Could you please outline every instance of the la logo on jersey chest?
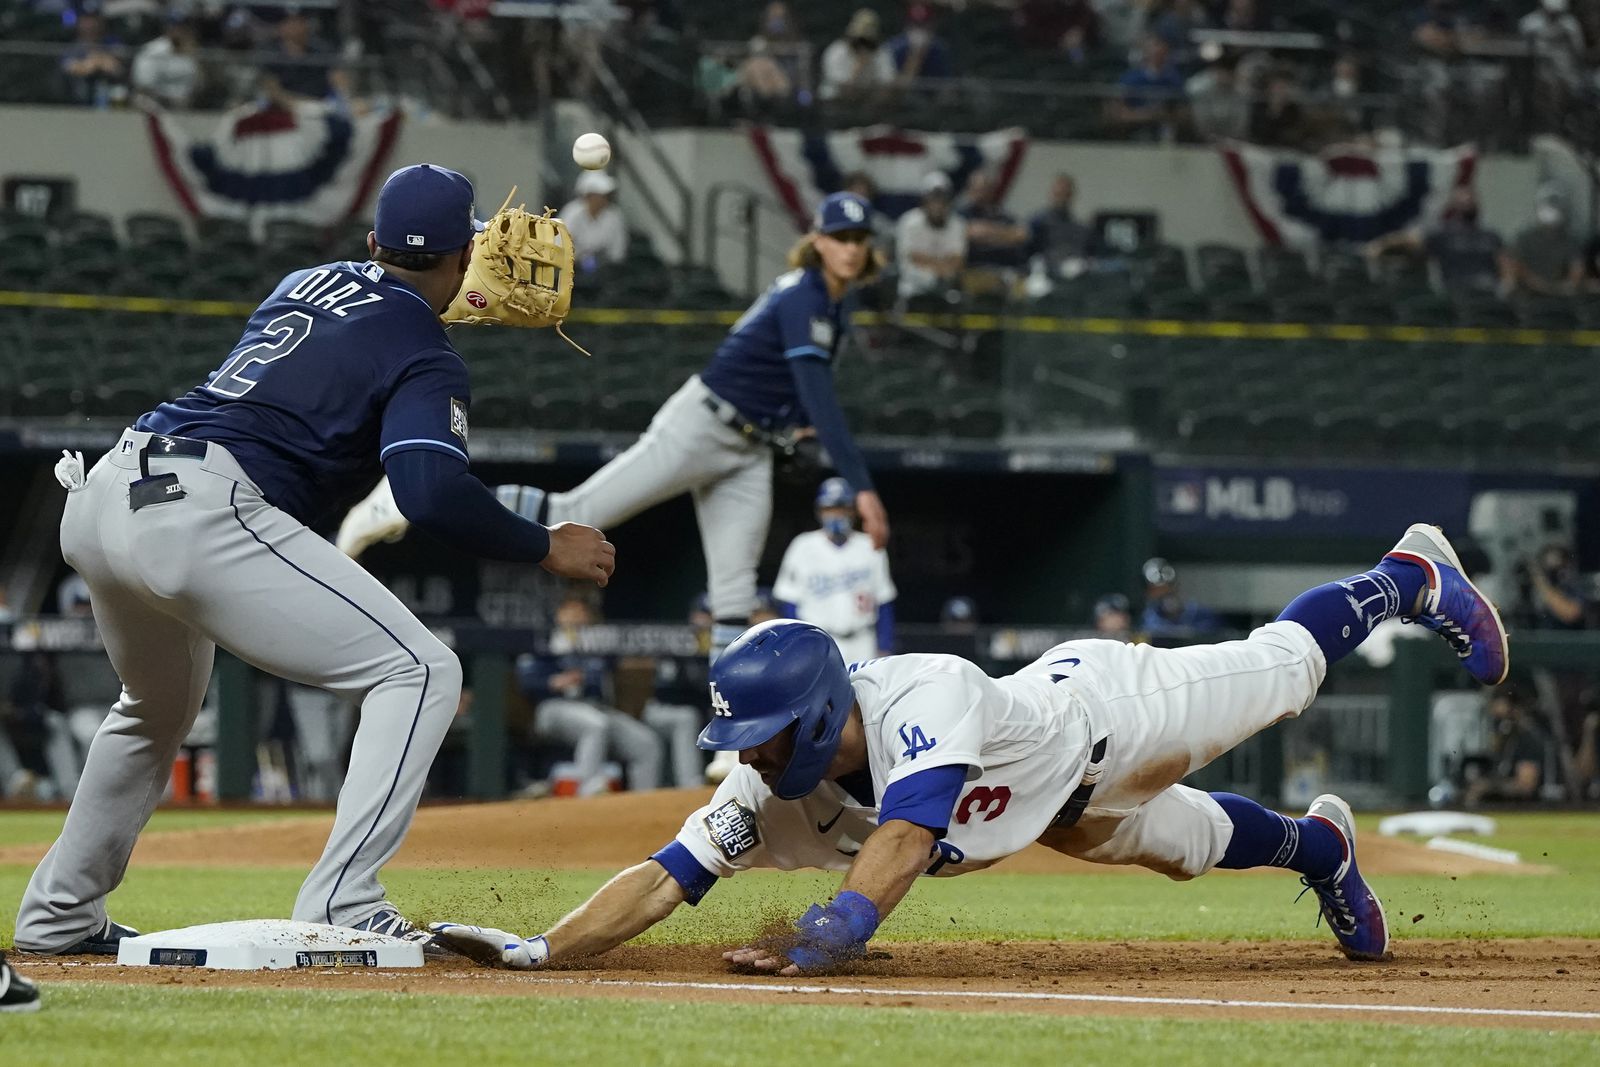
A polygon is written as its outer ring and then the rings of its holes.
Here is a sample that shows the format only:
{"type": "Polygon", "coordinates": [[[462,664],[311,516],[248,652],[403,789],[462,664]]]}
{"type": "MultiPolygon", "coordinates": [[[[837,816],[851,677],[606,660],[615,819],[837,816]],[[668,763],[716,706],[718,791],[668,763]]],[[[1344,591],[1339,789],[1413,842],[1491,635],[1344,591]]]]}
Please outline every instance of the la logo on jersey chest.
{"type": "Polygon", "coordinates": [[[286,294],[286,299],[298,300],[329,311],[339,317],[346,317],[356,307],[379,302],[383,299],[382,295],[367,288],[359,281],[338,271],[320,268],[310,272],[286,294]]]}

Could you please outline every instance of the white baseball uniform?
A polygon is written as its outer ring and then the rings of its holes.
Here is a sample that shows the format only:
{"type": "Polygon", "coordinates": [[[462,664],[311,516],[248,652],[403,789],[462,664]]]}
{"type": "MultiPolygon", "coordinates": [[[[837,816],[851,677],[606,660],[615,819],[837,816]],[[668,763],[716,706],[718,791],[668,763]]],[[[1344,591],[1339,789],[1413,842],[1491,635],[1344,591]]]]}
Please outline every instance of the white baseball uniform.
{"type": "Polygon", "coordinates": [[[982,868],[1040,839],[1060,851],[1096,862],[1143,865],[1179,880],[1202,874],[1220,861],[1232,835],[1232,823],[1211,795],[1176,783],[1267,726],[1296,715],[1311,703],[1326,671],[1324,656],[1309,633],[1296,622],[1276,622],[1255,630],[1246,640],[1173,649],[1092,639],[1061,644],[1010,677],[993,679],[957,656],[923,654],[887,657],[861,664],[851,678],[866,734],[873,799],[854,797],[832,780],[796,802],[777,799],[750,767],[742,765],[722,783],[710,802],[690,815],[676,839],[706,871],[723,877],[751,867],[845,869],[877,823],[877,801],[895,781],[935,766],[965,765],[967,780],[927,874],[952,875],[982,868]],[[1081,818],[1069,829],[1050,829],[1075,789],[1094,784],[1081,818]],[[1097,761],[1090,755],[1105,740],[1097,761]]]}
{"type": "Polygon", "coordinates": [[[887,553],[873,547],[869,535],[855,530],[841,546],[820,529],[797,535],[786,550],[772,593],[777,600],[795,605],[797,618],[825,629],[838,645],[846,663],[860,662],[878,655],[876,627],[879,606],[893,601],[898,594],[889,573],[887,553]]]}

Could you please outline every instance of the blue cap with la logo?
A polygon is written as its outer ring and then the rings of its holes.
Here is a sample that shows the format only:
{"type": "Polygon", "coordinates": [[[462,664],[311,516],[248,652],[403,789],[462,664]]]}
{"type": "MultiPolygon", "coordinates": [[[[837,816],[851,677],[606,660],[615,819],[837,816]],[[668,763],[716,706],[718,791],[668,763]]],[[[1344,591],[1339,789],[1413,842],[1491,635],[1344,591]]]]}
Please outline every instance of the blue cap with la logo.
{"type": "Polygon", "coordinates": [[[847,192],[837,192],[827,196],[819,205],[814,218],[814,229],[821,234],[831,234],[851,230],[870,230],[872,210],[870,203],[859,195],[847,192]]]}
{"type": "Polygon", "coordinates": [[[377,244],[383,248],[431,254],[446,253],[464,248],[485,225],[475,217],[473,185],[465,176],[453,170],[432,164],[418,164],[397,170],[387,179],[378,196],[374,228],[377,244]]]}

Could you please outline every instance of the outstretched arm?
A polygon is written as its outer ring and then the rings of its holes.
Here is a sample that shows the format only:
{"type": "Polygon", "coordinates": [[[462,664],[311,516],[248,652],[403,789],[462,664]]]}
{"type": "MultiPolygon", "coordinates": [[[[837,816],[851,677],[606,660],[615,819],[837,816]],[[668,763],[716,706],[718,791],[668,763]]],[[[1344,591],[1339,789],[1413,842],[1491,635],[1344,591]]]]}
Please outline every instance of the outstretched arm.
{"type": "Polygon", "coordinates": [[[544,934],[526,939],[502,930],[450,923],[435,923],[430,927],[436,938],[449,947],[482,963],[529,970],[562,960],[600,954],[640,934],[668,916],[686,897],[685,891],[660,863],[652,858],[618,874],[544,934]]]}

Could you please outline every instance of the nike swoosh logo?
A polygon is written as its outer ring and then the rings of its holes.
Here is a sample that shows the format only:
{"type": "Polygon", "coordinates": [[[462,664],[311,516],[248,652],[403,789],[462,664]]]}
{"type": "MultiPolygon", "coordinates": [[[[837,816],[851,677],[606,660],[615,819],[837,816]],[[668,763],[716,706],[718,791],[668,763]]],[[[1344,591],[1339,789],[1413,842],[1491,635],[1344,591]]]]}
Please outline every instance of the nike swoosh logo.
{"type": "MultiPolygon", "coordinates": [[[[1062,660],[1054,661],[1051,665],[1052,667],[1059,666],[1074,667],[1081,664],[1081,660],[1077,658],[1067,658],[1062,660]]],[[[1071,676],[1065,673],[1057,674],[1052,672],[1051,677],[1053,683],[1058,683],[1066,679],[1071,676]]]]}
{"type": "Polygon", "coordinates": [[[841,808],[832,819],[825,823],[818,822],[816,825],[818,833],[825,834],[829,833],[842,816],[844,810],[841,808]]]}

